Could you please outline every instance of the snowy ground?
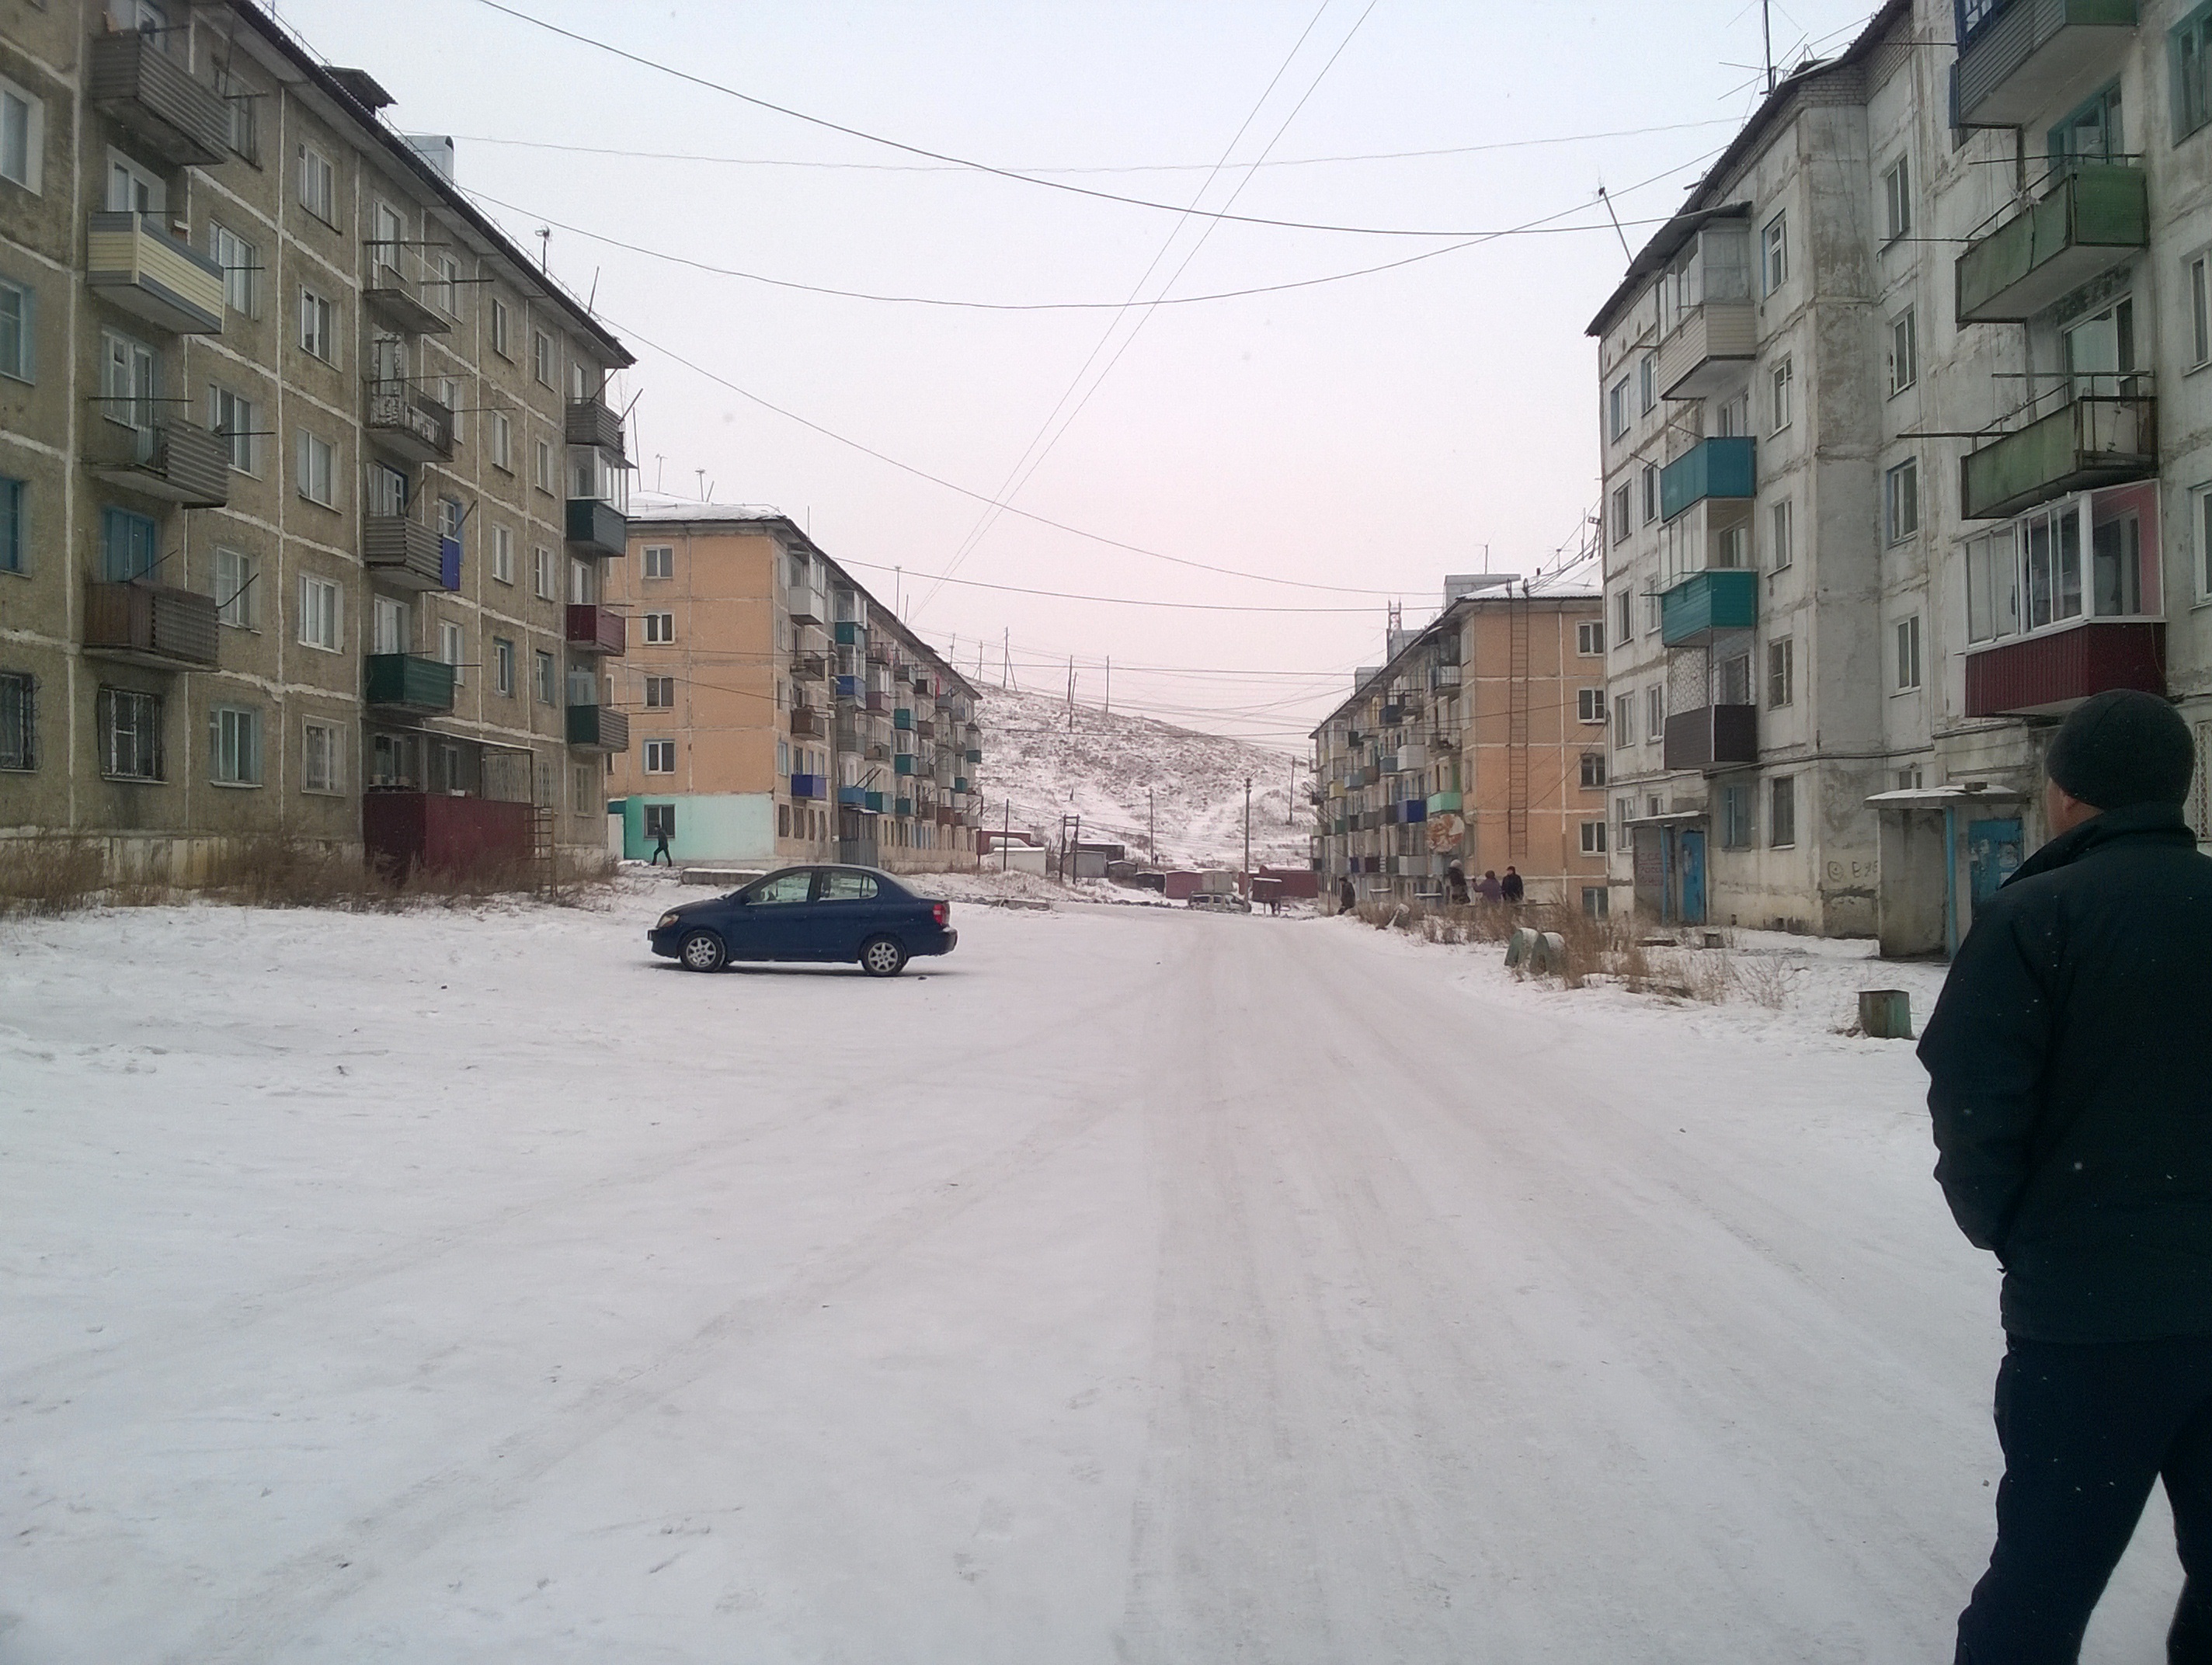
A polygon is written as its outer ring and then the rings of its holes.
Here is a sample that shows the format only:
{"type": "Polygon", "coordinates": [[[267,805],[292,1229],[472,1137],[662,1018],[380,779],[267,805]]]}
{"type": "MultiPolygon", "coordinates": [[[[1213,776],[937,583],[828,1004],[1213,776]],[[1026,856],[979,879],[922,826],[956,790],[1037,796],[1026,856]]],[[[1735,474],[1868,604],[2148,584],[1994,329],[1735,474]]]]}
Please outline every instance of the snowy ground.
{"type": "MultiPolygon", "coordinates": [[[[1996,1453],[1986,1413],[1998,1346],[1993,1268],[1955,1237],[1936,1194],[1911,1048],[1834,1035],[1826,995],[1776,1013],[1515,984],[1493,961],[1341,922],[1105,908],[956,908],[960,951],[889,984],[814,969],[690,977],[649,961],[640,935],[663,892],[637,886],[610,913],[520,908],[389,917],[156,908],[9,927],[0,937],[0,1662],[1937,1662],[1986,1547],[1996,1453]]],[[[2150,1659],[2179,1578],[2156,1503],[2084,1655],[2098,1665],[2150,1659]]],[[[1802,974],[1840,995],[1864,967],[1802,974]]]]}

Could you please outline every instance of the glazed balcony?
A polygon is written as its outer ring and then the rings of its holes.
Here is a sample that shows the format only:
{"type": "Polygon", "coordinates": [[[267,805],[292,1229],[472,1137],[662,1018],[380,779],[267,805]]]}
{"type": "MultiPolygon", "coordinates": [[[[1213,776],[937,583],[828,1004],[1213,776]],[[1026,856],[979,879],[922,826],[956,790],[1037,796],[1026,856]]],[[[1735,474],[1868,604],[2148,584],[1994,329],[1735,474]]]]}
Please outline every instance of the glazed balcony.
{"type": "Polygon", "coordinates": [[[453,412],[446,404],[404,381],[373,381],[367,385],[366,423],[372,441],[416,462],[444,462],[451,459],[454,447],[453,412]]]}
{"type": "Polygon", "coordinates": [[[1747,569],[1722,569],[1695,573],[1661,593],[1661,633],[1662,643],[1668,647],[1708,646],[1717,635],[1753,629],[1758,618],[1759,589],[1758,573],[1747,569]]]}
{"type": "Polygon", "coordinates": [[[624,454],[624,435],[620,416],[601,400],[593,398],[567,401],[563,424],[566,445],[593,447],[618,459],[624,454]]]}
{"type": "Polygon", "coordinates": [[[419,591],[459,588],[459,543],[442,537],[437,528],[404,515],[367,515],[362,520],[362,562],[371,573],[393,585],[419,591]]]}
{"type": "Polygon", "coordinates": [[[2137,0],[1954,0],[1957,51],[1951,85],[1953,125],[1960,127],[2017,127],[2058,118],[2118,74],[2137,22],[2137,0]]]}
{"type": "MultiPolygon", "coordinates": [[[[145,427],[100,419],[86,424],[88,465],[94,476],[119,487],[190,507],[219,507],[228,503],[230,471],[228,448],[223,437],[177,417],[156,416],[145,427]]],[[[96,407],[100,415],[128,413],[131,401],[100,401],[96,407]]]]}
{"type": "Polygon", "coordinates": [[[419,715],[441,715],[451,713],[453,705],[454,667],[439,660],[407,653],[370,654],[365,663],[364,702],[372,708],[419,715]]]}
{"type": "MultiPolygon", "coordinates": [[[[166,52],[157,37],[133,30],[96,36],[92,42],[88,91],[91,102],[166,160],[178,166],[210,167],[230,156],[230,112],[226,100],[216,89],[191,75],[180,58],[166,52]]],[[[180,51],[187,36],[179,30],[172,36],[180,51]]]]}
{"type": "Polygon", "coordinates": [[[1717,704],[1680,711],[1668,716],[1663,732],[1662,766],[1668,770],[1692,770],[1709,773],[1754,764],[1758,760],[1756,707],[1747,704],[1717,704]]]}
{"type": "Polygon", "coordinates": [[[622,657],[626,654],[626,617],[606,606],[590,604],[569,604],[565,610],[565,643],[571,652],[581,654],[622,657]]]}
{"type": "Polygon", "coordinates": [[[1747,297],[1737,300],[1710,301],[1686,310],[1680,321],[1661,344],[1657,363],[1658,392],[1668,400],[1699,400],[1729,391],[1746,379],[1756,353],[1757,328],[1754,307],[1747,297]]]}
{"type": "Polygon", "coordinates": [[[627,520],[622,511],[605,500],[595,498],[569,498],[566,503],[566,539],[572,551],[602,557],[619,557],[627,551],[627,520]]]}
{"type": "Polygon", "coordinates": [[[2157,471],[2155,407],[2148,375],[2076,377],[2073,380],[2096,392],[2063,388],[2063,404],[1964,456],[1961,467],[1962,513],[1966,520],[2006,519],[2074,492],[2152,477],[2157,471]]]}
{"type": "Polygon", "coordinates": [[[218,667],[220,635],[214,596],[143,582],[94,582],[86,585],[82,647],[87,653],[169,671],[212,670],[218,667]]]}
{"type": "Polygon", "coordinates": [[[1960,322],[2024,321],[2145,248],[2149,236],[2146,176],[2139,167],[2115,162],[2077,162],[2067,167],[2037,202],[1971,244],[1955,264],[1957,307],[1960,322]]]}
{"type": "Polygon", "coordinates": [[[566,708],[566,740],[571,748],[624,754],[629,746],[628,715],[611,707],[595,703],[572,703],[566,708]]]}
{"type": "Polygon", "coordinates": [[[1751,499],[1755,494],[1755,441],[1748,436],[1717,436],[1702,440],[1680,457],[1663,466],[1661,476],[1662,517],[1670,521],[1698,503],[1711,499],[1751,499]]]}
{"type": "Polygon", "coordinates": [[[2166,696],[2166,625],[2153,620],[2088,620],[1967,653],[1966,665],[1966,714],[1971,718],[2029,715],[2057,716],[2092,695],[2116,688],[2166,696]]]}
{"type": "Polygon", "coordinates": [[[87,250],[87,283],[103,298],[161,331],[176,334],[221,334],[225,317],[224,277],[221,266],[169,232],[158,216],[134,213],[95,211],[89,216],[87,250]]]}

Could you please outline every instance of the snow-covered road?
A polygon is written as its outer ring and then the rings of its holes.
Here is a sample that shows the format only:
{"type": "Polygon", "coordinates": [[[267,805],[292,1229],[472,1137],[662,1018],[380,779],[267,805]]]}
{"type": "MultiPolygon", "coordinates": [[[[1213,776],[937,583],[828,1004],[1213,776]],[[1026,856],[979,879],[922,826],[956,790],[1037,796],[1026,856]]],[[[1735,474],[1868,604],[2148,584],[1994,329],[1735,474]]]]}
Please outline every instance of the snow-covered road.
{"type": "MultiPolygon", "coordinates": [[[[1954,1237],[1936,1192],[1911,1049],[1743,1017],[1518,989],[1487,962],[1339,923],[1092,908],[1045,915],[960,908],[961,951],[889,984],[815,969],[688,977],[643,956],[651,895],[612,915],[538,909],[389,918],[161,908],[9,927],[0,960],[0,1662],[1937,1662],[1988,1543],[1994,1272],[1954,1237]]],[[[2177,1584],[2168,1522],[2154,1504],[2084,1658],[2150,1660],[2177,1584]]]]}

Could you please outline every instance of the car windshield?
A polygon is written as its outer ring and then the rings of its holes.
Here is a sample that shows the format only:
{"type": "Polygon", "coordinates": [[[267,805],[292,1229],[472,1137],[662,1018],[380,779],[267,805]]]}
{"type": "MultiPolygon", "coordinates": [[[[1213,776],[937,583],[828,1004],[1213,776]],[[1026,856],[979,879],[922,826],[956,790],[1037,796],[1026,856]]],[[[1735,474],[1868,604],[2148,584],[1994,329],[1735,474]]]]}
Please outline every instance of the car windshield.
{"type": "Polygon", "coordinates": [[[805,902],[808,900],[814,874],[809,870],[798,870],[775,875],[757,884],[745,894],[750,905],[785,905],[805,902]]]}

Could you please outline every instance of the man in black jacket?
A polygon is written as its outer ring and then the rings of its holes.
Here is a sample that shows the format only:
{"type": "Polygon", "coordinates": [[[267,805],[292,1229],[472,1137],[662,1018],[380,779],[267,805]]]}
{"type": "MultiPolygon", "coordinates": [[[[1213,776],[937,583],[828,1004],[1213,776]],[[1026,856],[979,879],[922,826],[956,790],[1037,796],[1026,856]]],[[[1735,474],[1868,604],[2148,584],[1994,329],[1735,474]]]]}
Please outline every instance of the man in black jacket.
{"type": "Polygon", "coordinates": [[[2008,1350],[1996,1382],[1996,1419],[2007,1469],[1996,1496],[1997,1543],[1959,1626],[1957,1665],[2069,1665],[2155,1481],[2167,1487],[2185,1579],[2167,1642],[2172,1665],[2212,1662],[2212,1075],[2203,1050],[2212,1027],[2212,871],[2180,811],[2195,766],[2188,726],[2164,701],[2131,690],[2094,696],[2068,717],[2048,753],[2046,803],[2052,836],[1978,913],[1918,1048],[1929,1073],[1939,1183],[1965,1236],[1999,1258],[2008,1350]]]}

